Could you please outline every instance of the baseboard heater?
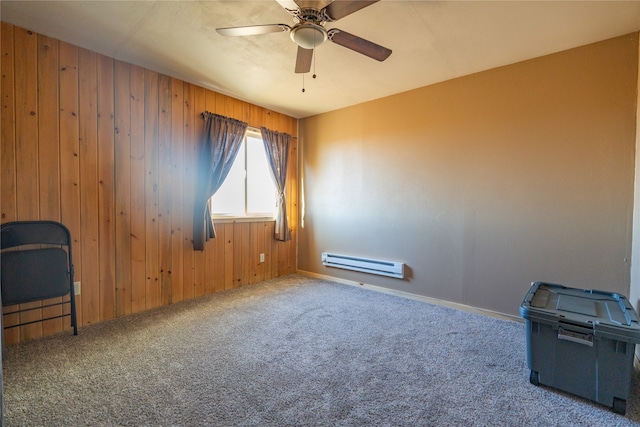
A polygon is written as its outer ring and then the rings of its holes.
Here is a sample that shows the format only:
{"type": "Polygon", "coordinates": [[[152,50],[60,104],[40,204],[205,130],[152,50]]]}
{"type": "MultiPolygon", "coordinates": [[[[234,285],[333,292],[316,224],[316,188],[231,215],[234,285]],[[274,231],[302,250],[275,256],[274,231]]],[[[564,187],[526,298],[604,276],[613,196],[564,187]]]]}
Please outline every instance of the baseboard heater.
{"type": "Polygon", "coordinates": [[[325,252],[322,252],[322,262],[325,266],[345,269],[398,278],[404,278],[404,263],[397,262],[371,259],[325,252]]]}

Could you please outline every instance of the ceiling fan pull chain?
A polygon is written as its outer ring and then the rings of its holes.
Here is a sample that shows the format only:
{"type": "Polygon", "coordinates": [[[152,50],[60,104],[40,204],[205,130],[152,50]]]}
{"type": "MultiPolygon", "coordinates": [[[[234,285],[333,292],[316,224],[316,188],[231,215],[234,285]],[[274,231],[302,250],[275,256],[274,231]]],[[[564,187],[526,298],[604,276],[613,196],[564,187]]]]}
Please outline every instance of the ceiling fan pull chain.
{"type": "Polygon", "coordinates": [[[316,53],[314,49],[313,64],[313,73],[312,78],[315,79],[316,79],[316,69],[317,51],[316,53]]]}
{"type": "Polygon", "coordinates": [[[302,73],[302,82],[303,82],[302,86],[302,90],[303,94],[305,92],[304,81],[304,77],[305,73],[302,73]]]}

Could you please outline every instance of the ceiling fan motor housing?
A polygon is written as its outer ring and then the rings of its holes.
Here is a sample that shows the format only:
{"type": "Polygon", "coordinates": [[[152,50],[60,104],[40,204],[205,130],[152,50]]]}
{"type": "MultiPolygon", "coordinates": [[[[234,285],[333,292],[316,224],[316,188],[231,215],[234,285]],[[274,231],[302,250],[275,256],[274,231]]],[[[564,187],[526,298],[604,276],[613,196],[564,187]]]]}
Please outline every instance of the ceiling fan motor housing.
{"type": "Polygon", "coordinates": [[[302,9],[290,10],[287,11],[292,15],[293,19],[296,24],[313,23],[320,25],[324,25],[328,20],[326,14],[318,10],[311,8],[300,8],[302,9]]]}

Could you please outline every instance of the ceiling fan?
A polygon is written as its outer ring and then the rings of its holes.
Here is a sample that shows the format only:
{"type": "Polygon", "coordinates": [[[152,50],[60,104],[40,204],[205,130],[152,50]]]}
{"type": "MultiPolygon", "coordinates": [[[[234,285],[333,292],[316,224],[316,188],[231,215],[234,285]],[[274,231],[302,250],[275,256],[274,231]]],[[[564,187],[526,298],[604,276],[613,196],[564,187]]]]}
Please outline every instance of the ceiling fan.
{"type": "Polygon", "coordinates": [[[219,28],[215,31],[224,36],[241,36],[258,35],[279,32],[289,32],[291,38],[298,46],[295,70],[296,73],[306,73],[310,71],[313,55],[313,50],[319,46],[327,40],[379,61],[384,61],[393,52],[387,48],[339,29],[325,29],[324,25],[328,22],[334,22],[379,1],[349,0],[318,0],[314,1],[294,0],[275,0],[293,17],[294,23],[293,27],[286,24],[274,24],[219,28]],[[320,8],[308,6],[321,6],[326,3],[330,3],[320,8]]]}

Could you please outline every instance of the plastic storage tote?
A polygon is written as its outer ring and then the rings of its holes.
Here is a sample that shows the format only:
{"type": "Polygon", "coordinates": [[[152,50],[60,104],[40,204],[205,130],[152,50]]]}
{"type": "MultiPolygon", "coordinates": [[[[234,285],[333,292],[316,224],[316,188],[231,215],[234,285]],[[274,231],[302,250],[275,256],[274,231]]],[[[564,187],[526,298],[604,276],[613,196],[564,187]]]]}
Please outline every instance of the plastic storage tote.
{"type": "Polygon", "coordinates": [[[534,282],[524,298],[520,307],[520,315],[526,320],[527,361],[530,371],[530,382],[535,385],[542,384],[609,406],[617,413],[625,414],[633,367],[635,344],[640,342],[640,326],[637,315],[627,298],[619,294],[593,290],[576,289],[554,284],[534,282]]]}

